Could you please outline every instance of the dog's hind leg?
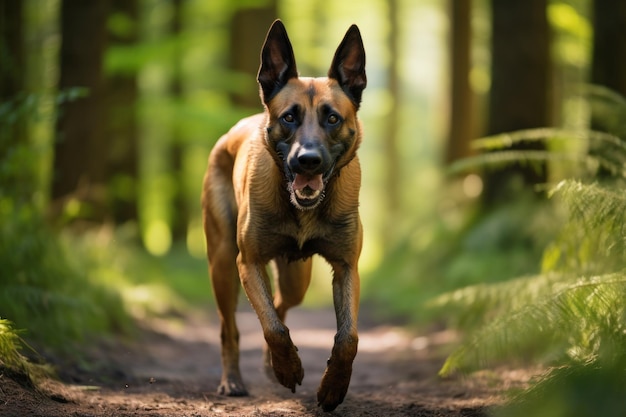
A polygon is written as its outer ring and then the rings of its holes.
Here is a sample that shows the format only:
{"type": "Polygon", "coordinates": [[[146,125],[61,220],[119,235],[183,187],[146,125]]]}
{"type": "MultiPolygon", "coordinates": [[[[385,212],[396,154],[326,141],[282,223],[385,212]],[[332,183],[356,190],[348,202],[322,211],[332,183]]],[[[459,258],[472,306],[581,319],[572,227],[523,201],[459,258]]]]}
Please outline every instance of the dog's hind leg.
{"type": "Polygon", "coordinates": [[[239,334],[235,319],[240,283],[236,263],[238,252],[235,236],[236,232],[235,220],[236,216],[236,208],[229,173],[220,168],[218,163],[209,166],[205,181],[203,197],[204,225],[209,263],[209,272],[220,319],[221,325],[221,343],[222,375],[218,393],[231,396],[243,396],[248,394],[243,382],[239,366],[239,334]]]}
{"type": "Polygon", "coordinates": [[[248,394],[242,379],[239,367],[239,334],[235,319],[235,315],[240,285],[235,261],[231,257],[234,250],[226,244],[217,251],[221,252],[211,263],[210,272],[212,279],[212,285],[216,300],[221,324],[221,334],[222,376],[218,393],[231,396],[244,396],[248,394]]]}
{"type": "MultiPolygon", "coordinates": [[[[288,309],[301,303],[310,283],[312,266],[312,258],[307,258],[306,260],[289,262],[286,258],[276,258],[273,262],[273,273],[275,282],[274,305],[280,320],[284,323],[288,309]]],[[[266,374],[270,379],[275,380],[275,377],[271,362],[271,356],[267,345],[265,345],[264,352],[264,366],[266,374]]]]}

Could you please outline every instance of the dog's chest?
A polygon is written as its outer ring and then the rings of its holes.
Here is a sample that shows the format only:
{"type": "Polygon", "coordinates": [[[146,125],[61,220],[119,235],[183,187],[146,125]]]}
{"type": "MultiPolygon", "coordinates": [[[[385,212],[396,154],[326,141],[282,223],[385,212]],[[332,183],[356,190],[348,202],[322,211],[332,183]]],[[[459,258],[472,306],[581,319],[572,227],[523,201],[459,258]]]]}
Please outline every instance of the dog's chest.
{"type": "Polygon", "coordinates": [[[303,212],[293,219],[282,223],[275,228],[278,233],[275,239],[271,239],[276,245],[271,245],[266,248],[272,252],[270,258],[281,255],[293,260],[307,258],[315,254],[323,254],[332,244],[332,237],[336,235],[331,224],[319,218],[319,214],[312,212],[303,212]]]}
{"type": "Polygon", "coordinates": [[[302,250],[307,242],[324,237],[327,233],[328,226],[315,215],[304,212],[299,218],[294,230],[294,239],[296,240],[298,248],[302,250]]]}

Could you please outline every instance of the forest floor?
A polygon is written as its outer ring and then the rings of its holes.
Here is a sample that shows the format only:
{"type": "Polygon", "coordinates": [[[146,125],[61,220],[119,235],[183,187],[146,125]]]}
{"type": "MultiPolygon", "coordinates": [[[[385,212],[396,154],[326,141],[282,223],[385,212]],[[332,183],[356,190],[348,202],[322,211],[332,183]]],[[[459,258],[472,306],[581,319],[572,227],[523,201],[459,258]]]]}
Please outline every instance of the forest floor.
{"type": "Polygon", "coordinates": [[[316,393],[333,341],[335,321],[333,311],[293,309],[286,318],[293,341],[298,346],[305,372],[304,381],[295,394],[284,388],[269,382],[262,370],[262,334],[255,314],[250,310],[237,313],[241,336],[241,366],[250,397],[233,398],[217,395],[216,390],[220,377],[219,329],[215,315],[195,315],[166,319],[151,319],[132,342],[112,341],[100,344],[86,353],[87,360],[78,365],[71,360],[54,363],[60,380],[45,380],[36,391],[25,383],[0,372],[0,416],[288,416],[292,417],[309,416],[486,416],[489,407],[502,401],[505,390],[525,386],[532,374],[527,371],[503,369],[443,380],[436,375],[451,343],[457,337],[447,330],[420,336],[413,335],[399,327],[361,320],[359,351],[355,362],[351,384],[345,401],[334,412],[325,413],[316,405],[316,393]]]}

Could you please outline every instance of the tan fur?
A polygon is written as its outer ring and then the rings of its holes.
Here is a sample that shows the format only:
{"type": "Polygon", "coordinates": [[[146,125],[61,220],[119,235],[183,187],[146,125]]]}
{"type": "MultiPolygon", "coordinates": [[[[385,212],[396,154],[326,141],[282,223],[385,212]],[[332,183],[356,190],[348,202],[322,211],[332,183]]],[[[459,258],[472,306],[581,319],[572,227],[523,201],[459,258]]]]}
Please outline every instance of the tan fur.
{"type": "MultiPolygon", "coordinates": [[[[333,296],[337,317],[337,334],[327,368],[318,391],[318,402],[328,412],[342,402],[347,390],[358,341],[357,326],[359,294],[359,278],[357,264],[362,244],[362,229],[358,211],[361,170],[356,153],[361,141],[361,126],[356,113],[358,103],[348,96],[339,81],[333,78],[297,78],[292,75],[273,97],[265,96],[266,112],[242,120],[218,141],[211,153],[203,187],[202,206],[211,278],[221,320],[222,357],[223,373],[218,392],[228,395],[247,395],[239,369],[239,337],[234,315],[240,281],[259,318],[267,346],[265,353],[265,367],[278,382],[294,391],[303,378],[303,370],[295,347],[284,323],[287,310],[302,301],[311,277],[311,255],[320,253],[333,267],[333,296]],[[303,209],[290,200],[288,188],[290,177],[286,172],[280,153],[274,148],[276,141],[291,141],[292,146],[312,139],[321,147],[327,149],[342,149],[324,186],[324,197],[313,209],[303,209]],[[299,121],[288,136],[280,118],[294,106],[298,108],[299,121]],[[324,128],[323,111],[330,108],[342,118],[341,126],[324,128]],[[266,264],[274,262],[275,293],[272,298],[266,264]]],[[[280,68],[283,57],[274,50],[265,55],[280,68]]],[[[282,48],[291,47],[277,35],[273,35],[282,48]]],[[[265,44],[272,42],[272,27],[265,44]]],[[[259,78],[267,77],[262,66],[259,78]]],[[[351,29],[351,37],[356,39],[355,30],[351,29]]],[[[285,30],[279,22],[278,30],[285,30]]]]}

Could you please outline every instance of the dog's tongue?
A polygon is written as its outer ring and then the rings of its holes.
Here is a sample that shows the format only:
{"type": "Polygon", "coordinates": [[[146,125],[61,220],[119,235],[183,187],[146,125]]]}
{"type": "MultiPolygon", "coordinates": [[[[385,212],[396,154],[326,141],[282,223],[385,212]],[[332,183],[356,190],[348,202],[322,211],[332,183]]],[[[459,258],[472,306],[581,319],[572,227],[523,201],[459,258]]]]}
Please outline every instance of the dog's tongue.
{"type": "Polygon", "coordinates": [[[304,189],[307,185],[311,189],[315,191],[321,190],[323,187],[323,181],[322,174],[315,175],[311,175],[313,176],[301,174],[296,174],[293,183],[293,187],[294,191],[304,189]]]}

